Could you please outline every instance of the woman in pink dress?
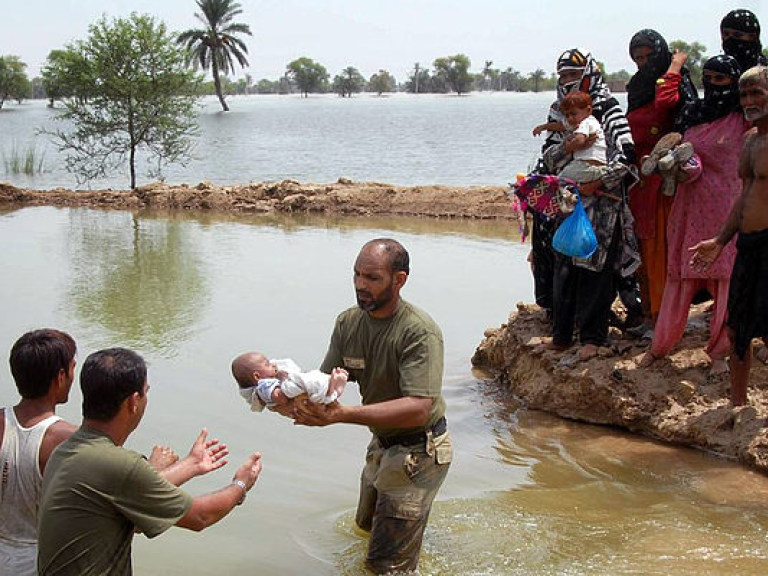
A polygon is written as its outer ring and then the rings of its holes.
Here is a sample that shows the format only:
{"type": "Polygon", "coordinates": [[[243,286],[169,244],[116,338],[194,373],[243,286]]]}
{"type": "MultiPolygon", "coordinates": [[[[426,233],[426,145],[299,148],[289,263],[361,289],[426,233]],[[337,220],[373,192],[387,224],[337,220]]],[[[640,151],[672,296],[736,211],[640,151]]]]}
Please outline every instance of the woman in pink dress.
{"type": "Polygon", "coordinates": [[[656,359],[667,355],[680,340],[684,332],[692,299],[700,290],[705,289],[715,298],[710,327],[710,337],[706,351],[712,360],[711,374],[727,373],[725,358],[730,347],[725,327],[726,309],[730,275],[735,256],[735,248],[732,242],[725,248],[718,262],[704,272],[695,271],[690,264],[690,247],[717,234],[734,201],[741,194],[741,181],[738,175],[738,162],[744,134],[749,127],[739,107],[738,80],[740,71],[736,60],[726,54],[708,59],[703,68],[704,98],[683,108],[679,117],[684,129],[684,139],[693,145],[696,154],[684,167],[686,180],[679,183],[667,224],[667,277],[651,349],[641,363],[647,366],[656,359]]]}

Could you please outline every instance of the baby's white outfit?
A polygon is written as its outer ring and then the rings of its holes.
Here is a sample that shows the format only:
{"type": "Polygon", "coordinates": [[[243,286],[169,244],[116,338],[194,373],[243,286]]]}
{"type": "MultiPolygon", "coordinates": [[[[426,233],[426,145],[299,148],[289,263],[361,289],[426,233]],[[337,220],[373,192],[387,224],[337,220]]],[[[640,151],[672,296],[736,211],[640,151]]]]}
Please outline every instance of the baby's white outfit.
{"type": "Polygon", "coordinates": [[[276,365],[278,370],[286,373],[286,378],[282,380],[275,378],[262,378],[252,387],[240,389],[240,394],[250,406],[252,411],[259,412],[266,407],[273,407],[272,394],[276,387],[280,387],[287,398],[294,398],[303,393],[307,394],[311,402],[328,404],[336,400],[338,395],[335,391],[331,396],[326,396],[328,390],[330,375],[317,370],[312,370],[308,372],[302,372],[300,367],[291,359],[272,360],[276,365]]]}

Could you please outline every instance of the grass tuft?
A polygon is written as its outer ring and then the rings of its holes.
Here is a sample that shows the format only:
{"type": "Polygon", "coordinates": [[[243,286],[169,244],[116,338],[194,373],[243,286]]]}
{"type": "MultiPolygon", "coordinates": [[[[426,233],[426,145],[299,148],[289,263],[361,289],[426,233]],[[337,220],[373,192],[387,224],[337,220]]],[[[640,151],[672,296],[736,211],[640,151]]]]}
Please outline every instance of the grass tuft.
{"type": "Polygon", "coordinates": [[[38,151],[36,143],[29,144],[26,148],[21,148],[14,142],[9,153],[3,152],[2,156],[6,174],[18,174],[35,175],[44,171],[44,163],[45,153],[38,151]]]}

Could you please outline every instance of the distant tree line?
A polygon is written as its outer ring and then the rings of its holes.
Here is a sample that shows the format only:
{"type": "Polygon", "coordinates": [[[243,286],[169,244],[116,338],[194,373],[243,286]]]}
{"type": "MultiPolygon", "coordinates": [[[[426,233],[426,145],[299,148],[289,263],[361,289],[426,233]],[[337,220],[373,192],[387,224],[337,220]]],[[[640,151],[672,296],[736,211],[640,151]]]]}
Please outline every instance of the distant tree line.
{"type": "MultiPolygon", "coordinates": [[[[199,95],[214,95],[221,91],[223,101],[224,95],[269,94],[313,94],[335,93],[345,98],[364,91],[379,94],[396,92],[419,93],[452,93],[463,94],[473,91],[534,92],[555,90],[557,76],[540,69],[525,74],[511,67],[495,68],[491,60],[485,61],[480,72],[470,72],[471,61],[465,54],[458,54],[435,59],[430,67],[416,62],[405,79],[399,83],[389,71],[382,69],[366,79],[355,66],[347,66],[332,78],[323,65],[307,57],[298,58],[287,65],[285,72],[279,79],[255,79],[248,73],[241,79],[231,80],[224,75],[220,76],[218,91],[216,79],[201,81],[198,87],[199,95]]],[[[52,106],[55,101],[72,96],[72,84],[78,84],[76,79],[63,77],[59,72],[65,67],[71,72],[73,55],[63,48],[50,51],[40,76],[30,80],[26,73],[27,65],[14,55],[0,56],[0,109],[5,102],[47,98],[52,106]]],[[[698,42],[688,43],[681,40],[670,42],[670,48],[685,51],[689,55],[687,64],[695,84],[701,86],[701,69],[706,57],[706,47],[698,42]]],[[[603,74],[607,80],[620,87],[628,81],[633,72],[622,70],[603,74]]],[[[191,65],[201,66],[198,57],[187,58],[191,65]]],[[[220,65],[218,71],[234,72],[234,68],[220,65]]]]}

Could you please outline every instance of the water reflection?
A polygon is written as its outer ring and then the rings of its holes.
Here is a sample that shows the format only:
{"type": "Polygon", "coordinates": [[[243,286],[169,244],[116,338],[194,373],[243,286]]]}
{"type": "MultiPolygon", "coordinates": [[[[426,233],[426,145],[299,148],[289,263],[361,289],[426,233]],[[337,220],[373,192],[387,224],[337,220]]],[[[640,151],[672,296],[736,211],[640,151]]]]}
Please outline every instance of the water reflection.
{"type": "MultiPolygon", "coordinates": [[[[375,216],[351,216],[342,214],[284,213],[211,212],[180,212],[174,214],[174,219],[181,219],[198,223],[204,227],[225,224],[238,224],[278,229],[285,233],[290,233],[305,229],[350,231],[361,230],[379,231],[390,235],[394,232],[418,235],[435,235],[461,237],[469,237],[475,239],[518,241],[520,237],[518,222],[510,220],[435,218],[429,217],[375,216]]],[[[148,211],[143,211],[144,216],[161,218],[166,217],[167,213],[148,211]]]]}
{"type": "Polygon", "coordinates": [[[207,289],[201,261],[188,235],[188,224],[177,218],[153,218],[128,212],[100,212],[88,210],[78,210],[70,212],[70,244],[72,279],[69,289],[70,299],[81,321],[102,326],[110,332],[114,340],[124,346],[159,352],[165,356],[173,356],[177,348],[187,341],[196,323],[204,313],[207,289]]]}

